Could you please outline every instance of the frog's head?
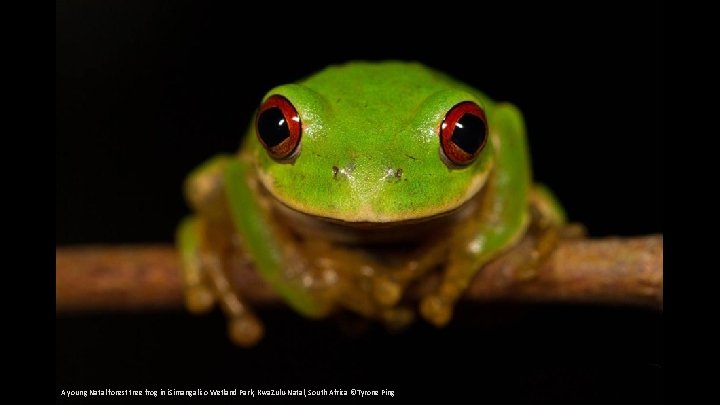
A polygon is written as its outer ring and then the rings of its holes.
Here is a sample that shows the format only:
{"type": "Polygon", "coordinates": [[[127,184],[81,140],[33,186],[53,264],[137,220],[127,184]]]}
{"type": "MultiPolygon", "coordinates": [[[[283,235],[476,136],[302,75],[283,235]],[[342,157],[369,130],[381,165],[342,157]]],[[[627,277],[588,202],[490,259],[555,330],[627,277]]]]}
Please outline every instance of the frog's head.
{"type": "Polygon", "coordinates": [[[484,185],[493,164],[493,150],[484,109],[490,102],[475,92],[419,64],[395,63],[359,64],[331,67],[299,83],[276,87],[266,94],[256,116],[253,150],[261,183],[278,201],[298,212],[346,223],[387,223],[422,220],[452,212],[478,193],[484,185]]]}

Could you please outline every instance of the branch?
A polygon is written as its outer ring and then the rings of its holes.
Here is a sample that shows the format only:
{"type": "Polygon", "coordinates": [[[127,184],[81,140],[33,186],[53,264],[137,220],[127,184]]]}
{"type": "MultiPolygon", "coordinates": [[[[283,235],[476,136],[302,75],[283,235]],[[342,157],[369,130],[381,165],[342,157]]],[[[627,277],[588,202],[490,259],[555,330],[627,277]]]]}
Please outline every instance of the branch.
{"type": "MultiPolygon", "coordinates": [[[[630,305],[662,310],[663,259],[662,234],[644,237],[563,240],[553,254],[535,274],[528,276],[519,273],[516,250],[528,249],[528,240],[484,267],[468,290],[464,298],[471,301],[578,302],[615,305],[630,305]]],[[[162,309],[181,308],[184,302],[182,281],[179,268],[179,259],[174,247],[167,245],[143,245],[139,246],[94,246],[62,247],[56,248],[56,312],[162,309]]],[[[280,299],[259,277],[248,264],[241,264],[232,272],[234,285],[248,302],[257,306],[280,304],[280,299]]],[[[433,287],[438,280],[429,278],[412,290],[409,295],[416,298],[433,287]]]]}

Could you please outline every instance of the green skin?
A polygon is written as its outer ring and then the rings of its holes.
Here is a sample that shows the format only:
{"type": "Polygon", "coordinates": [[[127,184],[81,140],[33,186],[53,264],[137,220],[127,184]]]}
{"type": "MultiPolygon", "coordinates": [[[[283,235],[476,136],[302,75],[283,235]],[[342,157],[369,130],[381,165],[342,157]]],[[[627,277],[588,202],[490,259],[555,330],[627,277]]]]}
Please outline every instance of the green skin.
{"type": "MultiPolygon", "coordinates": [[[[532,199],[551,224],[561,224],[564,220],[562,209],[546,190],[532,187],[529,158],[522,116],[512,104],[494,102],[482,93],[420,64],[399,62],[353,63],[329,67],[295,84],[282,85],[269,91],[263,100],[273,95],[282,95],[292,103],[301,117],[302,133],[299,150],[294,160],[282,162],[272,159],[258,140],[253,125],[238,155],[217,157],[197,169],[189,178],[186,192],[199,215],[184,222],[178,233],[188,287],[198,284],[204,273],[197,265],[197,257],[214,249],[203,241],[205,233],[198,231],[200,221],[204,229],[230,221],[245,251],[262,277],[295,309],[310,317],[324,316],[338,306],[336,302],[288,276],[288,268],[303,257],[303,247],[286,248],[288,238],[279,234],[295,231],[278,225],[276,209],[268,209],[267,202],[302,219],[302,223],[331,223],[336,234],[338,229],[379,229],[383,232],[433,218],[449,217],[467,205],[480,204],[470,219],[457,222],[449,232],[454,245],[441,261],[446,268],[443,282],[437,293],[425,297],[421,303],[421,313],[436,326],[448,323],[452,306],[480,266],[517,241],[528,228],[532,199]],[[488,144],[471,164],[461,167],[448,165],[442,156],[438,133],[444,117],[453,106],[464,101],[474,101],[486,112],[490,138],[488,144]]],[[[336,247],[361,258],[363,237],[354,235],[354,247],[336,247]]],[[[332,256],[336,238],[330,237],[324,252],[332,256]]],[[[281,221],[285,227],[292,227],[293,221],[281,221]]]]}

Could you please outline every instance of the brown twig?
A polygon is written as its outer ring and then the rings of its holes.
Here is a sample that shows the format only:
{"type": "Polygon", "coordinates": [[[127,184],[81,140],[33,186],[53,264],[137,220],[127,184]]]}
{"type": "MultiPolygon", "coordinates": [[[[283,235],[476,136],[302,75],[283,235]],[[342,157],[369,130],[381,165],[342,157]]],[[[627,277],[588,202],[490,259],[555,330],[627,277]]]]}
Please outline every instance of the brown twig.
{"type": "MultiPolygon", "coordinates": [[[[564,240],[553,254],[538,271],[529,277],[520,274],[512,253],[506,254],[490,263],[480,272],[464,297],[473,300],[583,302],[601,304],[641,306],[656,309],[662,309],[663,254],[662,235],[644,237],[564,240]]],[[[105,310],[134,310],[176,308],[183,306],[183,287],[179,269],[179,259],[175,249],[169,245],[141,246],[100,246],[62,247],[56,249],[56,308],[58,312],[105,310]]],[[[280,304],[278,296],[256,275],[251,266],[244,264],[235,269],[233,282],[243,296],[254,305],[280,304]]],[[[411,292],[411,296],[417,296],[432,287],[433,280],[429,279],[411,292]]]]}

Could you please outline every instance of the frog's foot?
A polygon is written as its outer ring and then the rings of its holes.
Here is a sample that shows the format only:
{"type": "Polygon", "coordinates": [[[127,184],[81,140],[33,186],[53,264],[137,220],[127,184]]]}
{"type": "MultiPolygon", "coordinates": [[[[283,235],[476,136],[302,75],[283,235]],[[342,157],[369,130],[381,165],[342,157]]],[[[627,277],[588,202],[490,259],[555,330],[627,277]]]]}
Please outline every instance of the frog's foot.
{"type": "Polygon", "coordinates": [[[245,316],[239,316],[231,317],[228,321],[228,334],[232,342],[241,347],[251,347],[258,343],[262,337],[264,333],[263,325],[254,315],[247,315],[245,316]]]}
{"type": "Polygon", "coordinates": [[[516,265],[512,273],[512,277],[518,281],[530,280],[536,276],[540,267],[549,257],[555,250],[559,242],[559,227],[554,226],[538,230],[532,240],[534,245],[530,250],[516,265]]]}
{"type": "Polygon", "coordinates": [[[577,223],[569,223],[561,227],[560,232],[559,239],[579,239],[587,237],[587,230],[583,224],[577,223]]]}
{"type": "Polygon", "coordinates": [[[182,264],[181,268],[184,287],[186,308],[191,312],[195,314],[205,313],[212,309],[215,302],[215,297],[210,288],[201,265],[199,246],[195,229],[197,220],[189,218],[184,220],[179,229],[178,236],[179,245],[181,249],[181,259],[182,264]]]}
{"type": "Polygon", "coordinates": [[[438,327],[442,327],[448,324],[452,317],[455,304],[467,288],[475,275],[476,264],[459,261],[451,264],[446,270],[439,287],[435,292],[424,297],[420,303],[420,313],[430,323],[438,327]]]}
{"type": "MultiPolygon", "coordinates": [[[[565,236],[563,225],[565,221],[565,216],[555,198],[549,190],[541,185],[535,185],[530,194],[530,201],[531,223],[529,230],[534,242],[534,247],[527,258],[516,266],[513,275],[518,280],[528,280],[536,276],[539,268],[557,248],[561,236],[565,236]]],[[[583,234],[583,228],[574,228],[567,233],[571,236],[583,234]]]]}
{"type": "Polygon", "coordinates": [[[337,295],[337,301],[339,305],[367,319],[375,319],[381,321],[390,331],[398,331],[403,329],[414,321],[415,315],[411,308],[395,306],[402,296],[404,286],[384,274],[374,275],[379,270],[375,267],[371,273],[366,269],[365,274],[361,270],[353,273],[343,272],[348,278],[342,281],[343,286],[341,293],[337,295]]]}
{"type": "Polygon", "coordinates": [[[404,286],[400,283],[392,279],[386,275],[381,275],[373,278],[373,293],[375,301],[380,305],[384,307],[391,307],[397,304],[401,297],[404,289],[404,286]]]}
{"type": "Polygon", "coordinates": [[[450,297],[446,297],[441,294],[432,294],[423,298],[420,304],[420,313],[428,322],[438,327],[442,327],[448,324],[452,317],[454,305],[454,300],[450,297]]]}
{"type": "Polygon", "coordinates": [[[191,313],[198,314],[208,313],[215,303],[215,298],[209,288],[204,285],[195,285],[186,287],[185,292],[185,301],[186,307],[191,313]]]}
{"type": "Polygon", "coordinates": [[[232,341],[241,346],[251,346],[259,341],[263,333],[262,325],[231,286],[224,270],[226,263],[218,252],[201,248],[204,233],[200,232],[201,222],[195,218],[189,218],[182,223],[178,233],[178,241],[181,248],[182,262],[182,273],[185,286],[185,300],[188,310],[194,313],[201,313],[209,311],[217,301],[228,318],[228,332],[232,341]]]}
{"type": "Polygon", "coordinates": [[[228,278],[223,270],[223,261],[213,255],[208,255],[204,257],[203,263],[209,279],[221,307],[228,319],[228,333],[232,342],[240,346],[245,347],[253,346],[262,338],[263,332],[263,327],[261,323],[247,305],[234,290],[229,283],[228,278]]]}
{"type": "Polygon", "coordinates": [[[422,246],[412,253],[410,257],[406,260],[405,264],[395,269],[385,269],[383,273],[374,277],[373,282],[373,292],[376,302],[383,307],[393,307],[399,302],[408,286],[412,281],[416,280],[431,270],[436,268],[446,257],[447,247],[445,244],[434,241],[429,245],[422,246]]]}

